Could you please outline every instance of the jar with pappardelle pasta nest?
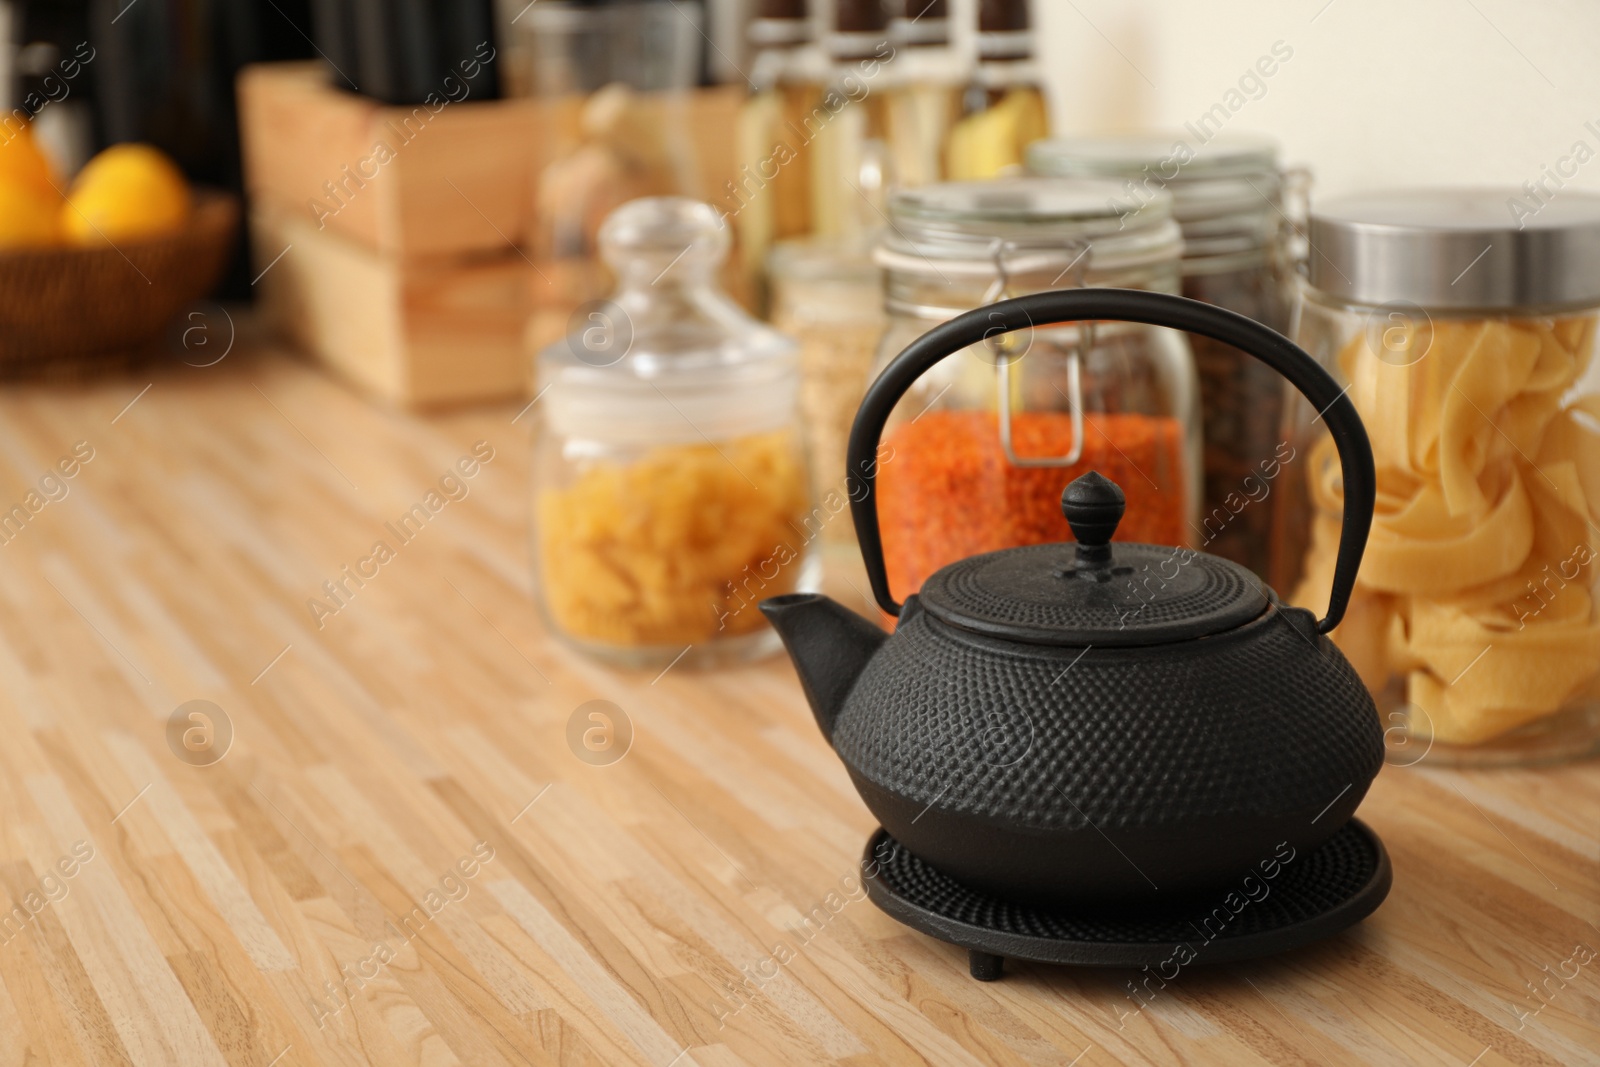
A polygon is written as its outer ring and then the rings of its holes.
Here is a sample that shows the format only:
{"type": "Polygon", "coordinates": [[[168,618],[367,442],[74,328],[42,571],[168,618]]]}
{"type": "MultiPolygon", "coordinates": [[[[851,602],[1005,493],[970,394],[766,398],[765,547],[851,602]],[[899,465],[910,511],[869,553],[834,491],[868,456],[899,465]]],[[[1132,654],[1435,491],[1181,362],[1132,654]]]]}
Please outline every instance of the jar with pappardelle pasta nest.
{"type": "MultiPolygon", "coordinates": [[[[888,420],[878,478],[883,544],[896,597],[916,592],[930,574],[953,561],[993,550],[1073,539],[1056,502],[1063,486],[1087,470],[1098,470],[1122,485],[1128,500],[1118,539],[1179,546],[1192,543],[1199,474],[1198,402],[1192,357],[1183,333],[1128,322],[1087,322],[1000,334],[940,363],[908,390],[888,420]]],[[[1004,298],[1055,288],[1109,286],[1176,293],[1181,236],[1164,191],[1131,208],[1113,181],[1020,177],[1002,181],[937,184],[895,193],[876,259],[885,270],[885,299],[889,320],[877,352],[878,371],[917,337],[958,314],[1004,298]]]]}
{"type": "MultiPolygon", "coordinates": [[[[1378,478],[1376,516],[1349,610],[1334,638],[1371,690],[1385,719],[1391,762],[1478,765],[1549,762],[1600,751],[1600,410],[1600,370],[1594,359],[1600,303],[1600,197],[1571,190],[1532,210],[1517,189],[1419,189],[1357,195],[1312,205],[1309,283],[1300,306],[1298,341],[1346,385],[1371,437],[1378,478]]],[[[1315,604],[1330,588],[1342,501],[1337,459],[1315,413],[1303,404],[1294,415],[1294,436],[1304,460],[1292,463],[1306,507],[1281,509],[1282,561],[1299,561],[1299,574],[1277,575],[1297,605],[1315,604]]]]}
{"type": "Polygon", "coordinates": [[[552,631],[580,649],[620,666],[663,668],[672,664],[712,664],[746,659],[775,650],[778,640],[754,605],[763,597],[815,588],[820,566],[797,401],[799,372],[795,342],[749,316],[719,289],[715,277],[730,248],[729,227],[709,204],[679,196],[637,199],[617,209],[599,229],[600,247],[619,284],[612,298],[577,309],[569,336],[539,354],[534,535],[537,601],[552,631]]]}

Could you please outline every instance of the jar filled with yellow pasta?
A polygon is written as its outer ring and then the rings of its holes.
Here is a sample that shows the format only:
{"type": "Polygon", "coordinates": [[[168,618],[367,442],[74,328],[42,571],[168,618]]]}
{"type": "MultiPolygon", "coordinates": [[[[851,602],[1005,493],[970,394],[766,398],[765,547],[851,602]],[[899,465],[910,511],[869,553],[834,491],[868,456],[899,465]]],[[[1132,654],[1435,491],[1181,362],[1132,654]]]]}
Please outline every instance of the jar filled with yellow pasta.
{"type": "Polygon", "coordinates": [[[819,567],[813,547],[819,525],[813,513],[797,405],[799,366],[795,342],[750,317],[718,288],[715,278],[731,243],[727,224],[710,205],[683,197],[635,199],[616,210],[600,228],[600,248],[618,283],[612,298],[577,309],[569,336],[539,353],[534,542],[537,600],[551,630],[591,654],[620,665],[642,667],[729,662],[764,654],[779,646],[756,606],[765,597],[814,588],[819,567]]]}
{"type": "MultiPolygon", "coordinates": [[[[1379,702],[1392,762],[1479,765],[1551,762],[1600,751],[1600,370],[1594,357],[1600,300],[1600,197],[1573,191],[1534,200],[1518,189],[1431,189],[1364,194],[1313,205],[1308,285],[1301,300],[1297,338],[1348,390],[1370,434],[1377,474],[1376,515],[1349,612],[1333,636],[1379,702]]],[[[1274,576],[1296,604],[1315,605],[1329,593],[1342,509],[1338,459],[1314,412],[1302,407],[1289,429],[1298,457],[1289,463],[1302,505],[1281,510],[1279,559],[1299,571],[1274,576]]]]}

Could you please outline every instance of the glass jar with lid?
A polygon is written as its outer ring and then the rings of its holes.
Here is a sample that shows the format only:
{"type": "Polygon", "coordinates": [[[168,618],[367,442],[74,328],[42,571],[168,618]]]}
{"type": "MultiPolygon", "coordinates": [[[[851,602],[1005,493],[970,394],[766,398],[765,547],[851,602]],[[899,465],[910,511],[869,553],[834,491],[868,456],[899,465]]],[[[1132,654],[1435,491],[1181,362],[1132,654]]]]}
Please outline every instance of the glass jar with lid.
{"type": "MultiPolygon", "coordinates": [[[[1416,189],[1351,196],[1313,205],[1309,278],[1299,313],[1298,340],[1348,388],[1370,434],[1377,472],[1377,511],[1348,614],[1333,636],[1362,676],[1385,716],[1391,761],[1476,765],[1565,759],[1600,750],[1600,527],[1600,370],[1593,359],[1600,306],[1600,197],[1571,190],[1541,204],[1514,188],[1496,189],[1416,189]]],[[[1303,562],[1291,599],[1309,605],[1328,590],[1343,496],[1335,459],[1317,416],[1307,405],[1296,413],[1296,470],[1310,531],[1285,530],[1285,558],[1303,562]]]]}
{"type": "Polygon", "coordinates": [[[809,490],[797,407],[798,361],[794,342],[750,317],[717,288],[715,278],[731,244],[727,224],[710,205],[684,197],[633,200],[616,210],[600,228],[600,247],[619,284],[612,298],[577,309],[569,336],[539,353],[540,421],[536,445],[534,547],[537,600],[551,630],[588,652],[622,665],[643,666],[735,660],[769,652],[777,643],[755,604],[764,597],[813,587],[818,576],[809,490]]]}
{"type": "MultiPolygon", "coordinates": [[[[1182,294],[1239,313],[1281,332],[1288,332],[1300,238],[1290,218],[1299,216],[1308,181],[1304,171],[1285,172],[1279,167],[1277,142],[1265,136],[1225,132],[1195,146],[1190,135],[1176,132],[1074,137],[1035,142],[1029,149],[1028,166],[1035,174],[1116,179],[1129,203],[1139,203],[1161,188],[1173,195],[1173,214],[1183,231],[1182,294]]],[[[1202,402],[1204,501],[1197,546],[1269,576],[1273,515],[1281,499],[1265,474],[1281,466],[1283,382],[1272,370],[1229,345],[1198,336],[1191,337],[1202,402]]]]}
{"type": "Polygon", "coordinates": [[[850,428],[868,383],[875,352],[884,327],[881,269],[871,260],[871,247],[863,242],[815,237],[778,243],[768,261],[773,295],[771,324],[799,342],[801,369],[800,404],[806,430],[814,494],[825,523],[822,528],[823,544],[853,545],[854,533],[848,508],[850,487],[846,479],[846,446],[850,428]]]}
{"type": "MultiPolygon", "coordinates": [[[[1183,335],[1163,328],[1121,322],[1070,324],[1010,333],[944,361],[907,392],[889,421],[878,471],[879,505],[891,585],[898,597],[915,591],[933,571],[960,558],[1001,548],[1072,539],[1054,499],[1072,478],[1094,468],[1121,484],[1127,493],[1127,511],[1118,538],[1179,546],[1190,542],[1199,481],[1197,397],[1191,353],[1183,335]]],[[[1008,181],[940,184],[896,192],[876,258],[884,270],[888,323],[877,353],[879,370],[915,338],[952,316],[997,300],[1052,288],[1086,285],[1177,291],[1181,238],[1164,191],[1139,206],[1123,202],[1115,182],[1024,177],[1008,181]]]]}

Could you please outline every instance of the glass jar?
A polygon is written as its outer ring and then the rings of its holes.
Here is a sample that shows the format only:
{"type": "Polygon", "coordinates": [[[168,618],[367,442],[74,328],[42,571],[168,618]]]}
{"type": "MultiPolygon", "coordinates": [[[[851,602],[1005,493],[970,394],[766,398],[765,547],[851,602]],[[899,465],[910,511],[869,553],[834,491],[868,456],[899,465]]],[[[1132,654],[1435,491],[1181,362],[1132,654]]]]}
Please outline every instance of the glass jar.
{"type": "MultiPolygon", "coordinates": [[[[1307,184],[1304,171],[1285,173],[1279,168],[1277,143],[1268,137],[1225,133],[1193,146],[1188,135],[1176,133],[1064,138],[1037,142],[1029,148],[1028,165],[1037,174],[1117,179],[1128,202],[1139,203],[1159,188],[1173,196],[1173,213],[1183,232],[1182,295],[1234,311],[1286,334],[1289,329],[1299,239],[1291,219],[1303,214],[1284,200],[1303,202],[1307,184]]],[[[1266,474],[1281,462],[1284,381],[1270,368],[1227,344],[1195,335],[1190,338],[1198,373],[1202,410],[1205,509],[1196,546],[1270,576],[1273,521],[1280,499],[1266,474]]]]}
{"type": "Polygon", "coordinates": [[[882,271],[871,259],[870,249],[857,243],[815,239],[779,243],[769,260],[773,297],[772,325],[799,342],[801,371],[800,401],[811,462],[813,492],[826,523],[821,527],[824,544],[854,544],[854,532],[848,508],[849,488],[846,482],[846,446],[849,432],[868,381],[876,348],[884,328],[882,271]]]}
{"type": "MultiPolygon", "coordinates": [[[[1600,749],[1600,614],[1596,608],[1600,505],[1600,374],[1593,358],[1600,301],[1600,197],[1571,190],[1541,204],[1511,189],[1425,189],[1352,196],[1313,206],[1309,283],[1300,306],[1298,340],[1347,387],[1371,437],[1377,472],[1377,510],[1349,612],[1333,637],[1363,677],[1385,718],[1391,761],[1481,765],[1571,758],[1600,749]]],[[[1295,413],[1295,461],[1310,531],[1285,530],[1287,557],[1304,560],[1291,596],[1296,604],[1315,605],[1328,591],[1342,500],[1336,461],[1316,414],[1306,404],[1295,413]]]]}
{"type": "MultiPolygon", "coordinates": [[[[879,511],[891,585],[897,598],[916,591],[933,571],[962,557],[1008,547],[1073,539],[1056,501],[1062,488],[1077,475],[1096,468],[1125,488],[1128,507],[1117,537],[1172,546],[1190,543],[1198,483],[1197,397],[1191,353],[1182,333],[1132,322],[1055,325],[1006,334],[942,362],[905,394],[889,421],[878,476],[879,511]]],[[[875,258],[884,267],[888,323],[875,360],[879,370],[912,341],[944,320],[995,300],[1055,288],[1089,284],[1176,292],[1181,238],[1164,191],[1135,208],[1118,202],[1119,186],[1106,181],[1026,178],[998,182],[948,183],[897,192],[891,200],[891,219],[875,258]]]]}
{"type": "Polygon", "coordinates": [[[600,4],[563,1],[529,6],[511,28],[510,37],[530,63],[521,78],[546,105],[536,129],[545,162],[534,177],[532,219],[526,250],[536,274],[530,286],[533,309],[523,340],[529,352],[558,342],[575,308],[603,297],[612,285],[599,255],[598,229],[611,212],[632,199],[683,193],[698,164],[686,100],[701,75],[703,5],[634,0],[600,4]]]}
{"type": "Polygon", "coordinates": [[[549,1],[527,6],[509,20],[506,37],[512,94],[548,97],[590,94],[613,82],[623,82],[643,92],[693,87],[700,75],[701,51],[706,17],[702,0],[675,0],[671,5],[654,0],[617,0],[601,4],[568,0],[549,1]]]}
{"type": "Polygon", "coordinates": [[[731,243],[728,227],[711,205],[683,197],[633,200],[613,213],[600,229],[601,251],[619,283],[611,299],[577,309],[568,338],[540,352],[537,370],[541,420],[536,442],[534,548],[537,600],[551,630],[587,652],[629,667],[724,662],[770,652],[778,643],[755,605],[764,597],[815,587],[819,565],[809,543],[815,536],[797,406],[798,361],[794,342],[745,314],[714,282],[731,243]]]}

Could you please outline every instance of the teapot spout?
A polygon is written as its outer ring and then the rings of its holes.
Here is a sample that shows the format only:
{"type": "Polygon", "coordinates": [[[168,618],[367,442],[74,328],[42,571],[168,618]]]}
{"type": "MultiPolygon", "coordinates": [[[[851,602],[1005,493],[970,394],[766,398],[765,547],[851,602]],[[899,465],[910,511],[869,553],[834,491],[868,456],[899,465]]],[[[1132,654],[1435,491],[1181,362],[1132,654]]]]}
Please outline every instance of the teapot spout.
{"type": "Polygon", "coordinates": [[[800,593],[767,598],[759,606],[779,634],[795,666],[805,694],[824,736],[831,740],[835,720],[858,676],[888,636],[881,628],[822,594],[800,593]]]}

